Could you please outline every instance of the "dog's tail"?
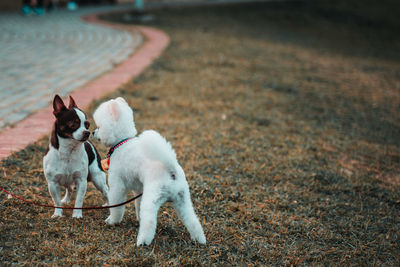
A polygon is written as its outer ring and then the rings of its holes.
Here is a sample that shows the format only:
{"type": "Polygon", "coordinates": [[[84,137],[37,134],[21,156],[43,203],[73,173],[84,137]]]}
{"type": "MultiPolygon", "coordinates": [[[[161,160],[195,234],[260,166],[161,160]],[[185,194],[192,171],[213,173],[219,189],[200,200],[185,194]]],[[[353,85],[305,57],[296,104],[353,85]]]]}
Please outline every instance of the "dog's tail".
{"type": "Polygon", "coordinates": [[[175,172],[177,168],[178,164],[175,152],[172,147],[170,143],[165,140],[158,132],[152,130],[148,130],[143,132],[140,136],[141,142],[140,140],[141,153],[143,153],[153,160],[159,161],[163,163],[171,172],[175,172]]]}

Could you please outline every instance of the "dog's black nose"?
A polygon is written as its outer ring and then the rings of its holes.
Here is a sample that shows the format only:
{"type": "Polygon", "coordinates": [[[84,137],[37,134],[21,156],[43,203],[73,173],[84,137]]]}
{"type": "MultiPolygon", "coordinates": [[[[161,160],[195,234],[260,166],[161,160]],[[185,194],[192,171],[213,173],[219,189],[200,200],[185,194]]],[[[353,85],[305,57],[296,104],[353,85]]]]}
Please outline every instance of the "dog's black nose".
{"type": "Polygon", "coordinates": [[[90,135],[90,132],[88,131],[84,131],[83,133],[83,137],[86,141],[89,137],[90,135]]]}

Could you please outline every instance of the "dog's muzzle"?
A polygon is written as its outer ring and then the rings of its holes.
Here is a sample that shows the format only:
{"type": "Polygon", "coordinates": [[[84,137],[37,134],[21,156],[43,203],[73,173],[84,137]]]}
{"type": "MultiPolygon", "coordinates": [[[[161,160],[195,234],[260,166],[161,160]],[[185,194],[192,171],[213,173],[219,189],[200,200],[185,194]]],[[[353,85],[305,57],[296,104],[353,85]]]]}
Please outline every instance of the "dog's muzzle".
{"type": "Polygon", "coordinates": [[[90,132],[88,131],[84,131],[82,134],[82,140],[80,141],[87,141],[88,140],[90,136],[90,132]]]}
{"type": "Polygon", "coordinates": [[[98,138],[98,133],[97,135],[98,129],[94,130],[92,133],[93,137],[99,141],[100,141],[100,138],[98,138]]]}

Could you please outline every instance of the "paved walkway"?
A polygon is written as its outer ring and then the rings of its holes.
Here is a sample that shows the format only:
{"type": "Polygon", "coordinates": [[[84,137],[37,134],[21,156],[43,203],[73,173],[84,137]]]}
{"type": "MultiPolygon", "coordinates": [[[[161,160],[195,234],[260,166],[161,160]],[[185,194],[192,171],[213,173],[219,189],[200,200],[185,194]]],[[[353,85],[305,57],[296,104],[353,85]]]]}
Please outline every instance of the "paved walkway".
{"type": "MultiPolygon", "coordinates": [[[[72,92],[79,106],[83,108],[96,99],[115,90],[139,74],[145,69],[159,56],[169,43],[169,37],[163,32],[153,28],[106,23],[98,20],[96,15],[90,14],[107,12],[131,8],[129,4],[125,5],[82,8],[75,12],[69,12],[65,10],[59,10],[41,17],[24,17],[18,14],[0,14],[0,160],[7,157],[13,152],[22,149],[42,136],[50,132],[53,118],[52,113],[51,101],[55,93],[65,96],[72,92]]],[[[246,0],[181,0],[153,0],[156,2],[146,4],[147,8],[171,6],[196,5],[241,2],[246,0]]]]}
{"type": "Polygon", "coordinates": [[[41,16],[33,16],[25,17],[18,14],[0,14],[0,132],[10,125],[14,124],[34,112],[48,105],[55,93],[65,96],[70,92],[84,85],[98,76],[110,70],[117,64],[128,58],[143,41],[139,32],[135,33],[100,26],[85,22],[80,17],[86,14],[128,8],[128,6],[107,6],[87,8],[82,8],[75,12],[70,12],[66,10],[60,10],[41,16]]]}
{"type": "MultiPolygon", "coordinates": [[[[125,37],[131,43],[124,48],[126,53],[131,55],[117,66],[113,66],[115,62],[115,58],[109,57],[109,53],[114,53],[114,51],[108,51],[109,47],[104,47],[102,54],[93,53],[91,57],[98,58],[98,62],[92,63],[96,65],[105,64],[109,64],[108,68],[98,68],[85,69],[84,61],[79,65],[75,65],[76,71],[70,66],[76,63],[64,56],[64,60],[69,60],[70,67],[65,66],[66,71],[70,71],[70,82],[74,82],[77,77],[87,78],[85,85],[78,88],[72,92],[72,93],[79,107],[84,108],[94,100],[99,98],[117,89],[122,85],[130,81],[144,70],[159,56],[169,43],[169,37],[162,31],[149,27],[116,24],[99,21],[95,13],[109,12],[111,9],[103,9],[90,9],[90,14],[83,17],[84,21],[94,25],[87,25],[80,21],[81,25],[98,27],[92,31],[98,31],[100,27],[111,35],[117,32],[125,37]],[[111,70],[91,80],[80,73],[87,72],[89,76],[92,69],[99,73],[98,69],[105,70],[109,68],[111,70]],[[142,45],[138,46],[139,40],[146,40],[142,45]],[[131,53],[133,48],[135,49],[134,53],[131,53]],[[132,36],[126,35],[131,32],[132,36]],[[109,61],[104,61],[105,57],[109,61]],[[114,63],[109,63],[111,59],[114,63]]],[[[59,90],[54,92],[49,92],[50,96],[43,103],[45,107],[35,111],[24,119],[10,127],[3,128],[0,132],[0,160],[9,156],[11,153],[22,149],[30,143],[34,142],[51,131],[53,119],[51,100],[55,92],[61,92],[66,93],[66,91],[59,90]]],[[[34,93],[28,91],[25,97],[21,97],[19,101],[25,101],[25,98],[33,97],[34,93]]],[[[33,99],[30,105],[38,107],[37,103],[42,99],[37,97],[36,102],[33,99]]],[[[107,35],[97,42],[102,47],[101,43],[107,41],[107,35]]],[[[54,71],[46,66],[39,66],[38,69],[44,68],[48,71],[54,71]]],[[[5,99],[4,104],[14,95],[8,93],[9,98],[5,99]]],[[[50,64],[58,60],[55,58],[47,63],[50,64]]],[[[125,39],[116,37],[112,40],[123,40],[125,39]]],[[[10,105],[11,108],[18,104],[17,100],[14,105],[10,105]]],[[[97,46],[92,46],[92,49],[98,49],[97,46]]],[[[114,56],[118,57],[119,53],[115,53],[114,56]]],[[[115,49],[125,46],[116,46],[115,49]]],[[[92,60],[89,56],[86,60],[92,60]]],[[[24,105],[19,109],[25,109],[24,105]]],[[[71,86],[69,90],[75,89],[71,86]]],[[[77,83],[75,87],[80,86],[77,83]]],[[[113,42],[108,45],[112,46],[113,42]]],[[[74,49],[78,50],[79,46],[74,49]]]]}

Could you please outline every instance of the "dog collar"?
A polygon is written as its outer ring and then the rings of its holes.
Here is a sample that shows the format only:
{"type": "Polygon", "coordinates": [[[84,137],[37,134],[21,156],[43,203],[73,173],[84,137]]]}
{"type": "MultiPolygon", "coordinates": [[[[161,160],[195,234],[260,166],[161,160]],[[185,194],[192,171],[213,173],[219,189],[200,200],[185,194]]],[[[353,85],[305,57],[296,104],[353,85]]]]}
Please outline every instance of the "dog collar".
{"type": "Polygon", "coordinates": [[[124,139],[115,145],[111,147],[107,154],[106,158],[108,158],[109,159],[114,151],[119,147],[130,140],[131,139],[135,138],[133,137],[128,138],[124,139]]]}

